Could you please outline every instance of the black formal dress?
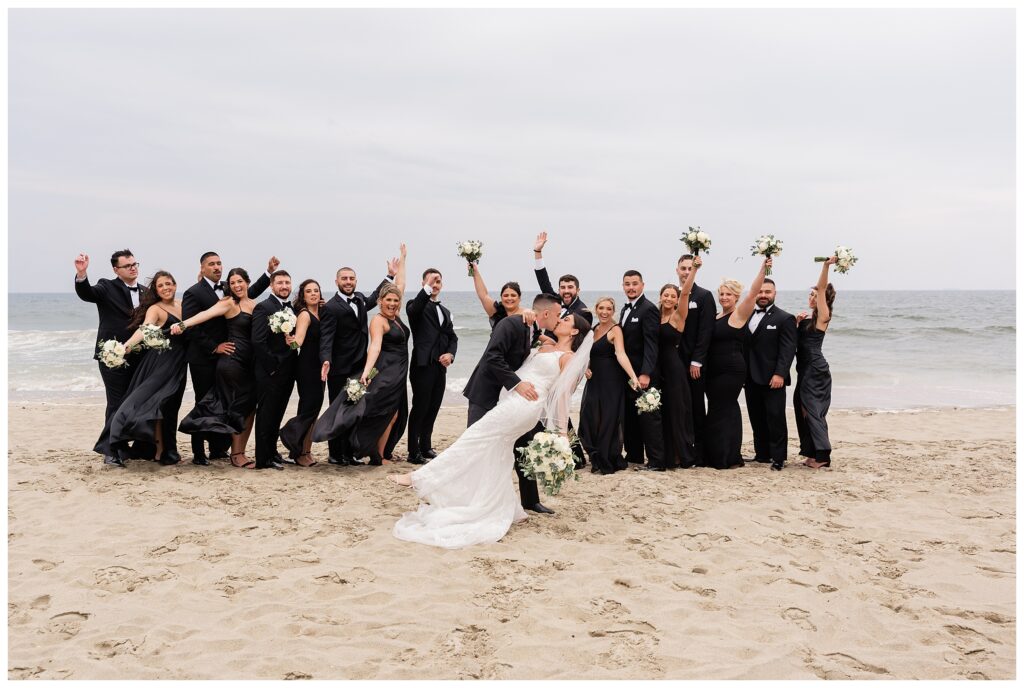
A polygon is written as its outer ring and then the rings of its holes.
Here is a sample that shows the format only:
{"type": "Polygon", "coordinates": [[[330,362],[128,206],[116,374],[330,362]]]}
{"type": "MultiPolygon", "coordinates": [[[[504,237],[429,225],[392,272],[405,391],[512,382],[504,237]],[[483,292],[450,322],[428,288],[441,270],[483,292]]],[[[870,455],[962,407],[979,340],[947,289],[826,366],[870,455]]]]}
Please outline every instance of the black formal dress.
{"type": "Polygon", "coordinates": [[[379,371],[368,386],[366,394],[354,404],[349,402],[346,394],[340,393],[316,422],[312,439],[317,442],[327,441],[340,436],[346,436],[354,458],[369,456],[375,464],[382,459],[377,450],[377,442],[397,412],[398,416],[386,443],[385,454],[404,433],[408,415],[407,384],[409,351],[408,347],[409,331],[400,318],[395,318],[383,335],[379,355],[374,367],[379,371]]]}
{"type": "Polygon", "coordinates": [[[690,396],[690,409],[692,418],[693,436],[692,450],[684,448],[688,453],[687,464],[702,465],[704,427],[706,416],[705,394],[706,376],[703,366],[705,365],[715,320],[716,309],[714,295],[708,290],[693,284],[687,308],[686,324],[678,350],[679,356],[686,372],[690,396]],[[689,366],[694,363],[702,366],[700,376],[695,380],[689,376],[689,366]]]}
{"type": "Polygon", "coordinates": [[[800,455],[830,464],[831,444],[829,438],[826,416],[830,406],[832,381],[829,366],[822,352],[822,345],[825,333],[816,328],[810,317],[801,322],[798,329],[796,359],[798,375],[793,400],[800,445],[800,455]]]}
{"type": "Polygon", "coordinates": [[[724,469],[734,466],[743,466],[743,461],[740,451],[742,442],[742,419],[738,398],[746,377],[746,368],[743,347],[747,332],[746,325],[734,329],[729,324],[729,314],[715,320],[707,361],[703,371],[706,376],[706,390],[708,405],[705,432],[704,465],[718,469],[724,469]]]}
{"type": "Polygon", "coordinates": [[[790,370],[796,350],[797,329],[794,316],[772,304],[764,311],[757,309],[746,326],[751,332],[746,349],[747,357],[747,376],[744,387],[746,404],[754,441],[754,459],[760,462],[771,462],[779,466],[784,464],[788,449],[788,432],[786,414],[786,387],[791,383],[790,370]],[[777,389],[771,389],[770,384],[773,375],[779,375],[783,380],[783,386],[777,389]]]}
{"type": "Polygon", "coordinates": [[[508,313],[502,302],[498,301],[494,301],[493,306],[494,304],[495,311],[494,315],[489,316],[488,320],[491,331],[503,319],[508,316],[508,313]]]}
{"type": "Polygon", "coordinates": [[[446,385],[447,368],[437,360],[444,354],[456,355],[458,342],[449,309],[438,301],[433,301],[425,289],[421,289],[414,298],[405,305],[413,340],[412,357],[409,372],[410,385],[412,389],[412,401],[408,425],[408,451],[410,457],[415,457],[432,449],[432,432],[443,398],[446,385]]]}
{"type": "Polygon", "coordinates": [[[661,379],[662,419],[662,431],[664,442],[665,468],[683,467],[687,468],[692,467],[693,447],[693,420],[690,406],[691,402],[688,380],[688,365],[684,365],[677,352],[682,333],[668,322],[660,324],[658,364],[661,379]]]}
{"type": "MultiPolygon", "coordinates": [[[[591,350],[589,366],[592,374],[585,386],[580,411],[580,440],[583,448],[590,460],[592,471],[607,474],[626,468],[627,464],[622,455],[623,443],[622,429],[628,377],[616,358],[614,345],[608,339],[611,330],[594,343],[591,350]]],[[[614,325],[612,330],[619,327],[614,325]]]]}
{"type": "Polygon", "coordinates": [[[291,419],[281,428],[280,435],[281,442],[289,451],[289,456],[295,461],[303,452],[305,435],[315,422],[323,404],[325,389],[325,384],[321,379],[320,342],[320,320],[306,309],[302,310],[308,314],[310,321],[298,357],[296,368],[296,382],[299,398],[296,416],[291,419]]]}
{"type": "MultiPolygon", "coordinates": [[[[186,349],[183,343],[171,337],[171,347],[166,350],[146,350],[134,372],[126,394],[121,404],[106,423],[93,451],[123,459],[129,458],[128,444],[136,440],[155,446],[157,441],[156,422],[162,421],[163,452],[159,458],[163,463],[177,463],[180,459],[176,440],[177,418],[185,387],[186,349]]],[[[181,321],[168,312],[165,328],[181,321]]]]}
{"type": "Polygon", "coordinates": [[[217,362],[215,385],[180,423],[179,430],[187,434],[200,433],[231,434],[241,433],[245,427],[246,419],[256,408],[256,395],[253,372],[253,358],[251,338],[253,314],[241,312],[233,318],[226,318],[228,341],[234,344],[234,352],[229,355],[220,356],[217,362]]]}

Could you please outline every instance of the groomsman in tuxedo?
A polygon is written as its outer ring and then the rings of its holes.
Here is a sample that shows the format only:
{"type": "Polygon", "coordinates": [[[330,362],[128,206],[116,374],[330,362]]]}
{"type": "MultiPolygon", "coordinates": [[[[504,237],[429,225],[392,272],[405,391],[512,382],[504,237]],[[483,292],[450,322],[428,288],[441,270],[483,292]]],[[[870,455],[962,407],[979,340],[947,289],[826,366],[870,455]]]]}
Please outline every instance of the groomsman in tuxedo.
{"type": "Polygon", "coordinates": [[[406,306],[409,325],[412,332],[413,346],[409,377],[413,395],[408,425],[408,462],[415,464],[425,463],[437,455],[432,446],[432,435],[434,424],[442,402],[445,389],[447,368],[452,364],[457,350],[458,338],[454,330],[450,310],[442,304],[438,298],[442,288],[442,275],[438,270],[431,268],[423,272],[422,288],[406,306]]]}
{"type": "Polygon", "coordinates": [[[660,388],[658,357],[660,318],[659,308],[644,297],[644,283],[641,273],[635,270],[627,270],[623,277],[623,288],[627,302],[622,307],[619,320],[623,333],[623,341],[625,352],[638,376],[640,390],[627,389],[623,433],[627,462],[643,464],[645,451],[649,462],[642,469],[662,472],[666,470],[664,459],[661,409],[640,414],[634,404],[642,391],[651,387],[660,388]]]}
{"type": "MultiPolygon", "coordinates": [[[[502,389],[514,390],[526,399],[535,400],[540,397],[531,382],[521,379],[514,373],[525,361],[539,332],[520,315],[505,317],[493,328],[486,349],[464,389],[463,394],[469,401],[467,427],[471,426],[497,405],[502,389]]],[[[558,324],[559,300],[551,294],[540,294],[533,300],[533,310],[536,314],[536,323],[541,329],[553,330],[558,324]]],[[[519,482],[520,495],[522,507],[539,513],[555,513],[541,503],[536,481],[524,477],[517,460],[514,465],[519,482]]],[[[536,432],[544,428],[540,423],[533,429],[518,439],[514,448],[525,447],[536,432]]]]}
{"type": "Polygon", "coordinates": [[[569,313],[579,314],[593,325],[593,314],[586,305],[579,297],[579,279],[571,274],[562,275],[559,279],[559,285],[557,293],[553,288],[543,260],[542,251],[547,241],[547,232],[542,232],[537,235],[534,247],[535,267],[535,272],[541,293],[551,294],[559,297],[561,307],[560,318],[569,313]]]}
{"type": "MultiPolygon", "coordinates": [[[[97,341],[113,339],[123,343],[133,334],[128,328],[133,312],[138,306],[146,288],[138,284],[139,264],[128,248],[111,254],[111,265],[116,279],[100,278],[95,285],[91,285],[87,273],[90,261],[87,254],[81,252],[74,261],[76,270],[75,291],[81,300],[96,304],[99,320],[97,341]]],[[[134,353],[127,357],[129,365],[118,368],[108,368],[100,361],[98,365],[106,396],[105,423],[120,405],[128,388],[140,354],[134,353]]],[[[115,456],[104,456],[104,464],[124,467],[122,460],[115,456]]],[[[97,344],[93,358],[99,360],[97,344]]],[[[155,445],[148,448],[155,452],[155,445]]]]}
{"type": "Polygon", "coordinates": [[[796,352],[797,328],[795,317],[775,305],[776,287],[772,279],[766,278],[757,296],[755,310],[747,324],[751,335],[747,348],[747,379],[745,385],[745,397],[753,435],[755,454],[754,461],[771,464],[772,470],[782,471],[787,454],[788,436],[786,413],[786,386],[790,385],[790,370],[796,352]]]}
{"type": "MultiPolygon", "coordinates": [[[[215,384],[217,357],[233,354],[234,347],[228,339],[226,319],[218,317],[187,329],[185,337],[188,344],[187,357],[196,403],[200,401],[215,384]]],[[[200,280],[184,292],[182,300],[182,320],[192,317],[216,304],[218,300],[230,294],[227,284],[221,281],[223,270],[222,260],[216,252],[207,252],[200,257],[200,280]]],[[[230,435],[194,433],[190,436],[193,455],[192,463],[196,465],[210,465],[209,458],[218,459],[228,458],[231,439],[230,435]],[[209,456],[204,449],[204,436],[209,444],[209,456]]],[[[279,260],[273,256],[268,261],[267,272],[251,283],[248,289],[248,296],[254,299],[264,292],[270,284],[270,274],[279,266],[279,260]]]]}
{"type": "Polygon", "coordinates": [[[257,396],[257,407],[255,419],[255,451],[256,469],[283,469],[283,465],[277,458],[277,445],[280,428],[294,385],[298,352],[290,347],[291,336],[270,331],[269,317],[279,311],[285,310],[294,313],[292,305],[288,300],[292,288],[290,274],[283,270],[277,270],[271,276],[271,295],[257,305],[253,311],[252,326],[252,341],[255,364],[254,376],[257,396]]]}
{"type": "MultiPolygon", "coordinates": [[[[343,391],[348,378],[360,378],[366,359],[368,340],[368,312],[377,306],[378,293],[383,286],[393,280],[398,268],[397,258],[388,261],[387,278],[380,283],[369,296],[357,291],[357,276],[353,268],[343,267],[336,272],[337,293],[321,307],[320,343],[321,377],[327,382],[330,403],[343,391]]],[[[358,461],[354,459],[347,438],[339,437],[329,441],[329,463],[336,465],[360,465],[358,461]]]]}
{"type": "MultiPolygon", "coordinates": [[[[682,450],[684,462],[690,465],[703,465],[702,453],[706,413],[705,400],[705,382],[702,369],[708,352],[716,315],[716,306],[714,293],[693,283],[689,302],[679,306],[688,308],[684,332],[678,350],[680,358],[688,368],[695,446],[684,445],[682,450]]],[[[685,254],[678,259],[676,271],[681,288],[693,268],[693,255],[685,254]]]]}

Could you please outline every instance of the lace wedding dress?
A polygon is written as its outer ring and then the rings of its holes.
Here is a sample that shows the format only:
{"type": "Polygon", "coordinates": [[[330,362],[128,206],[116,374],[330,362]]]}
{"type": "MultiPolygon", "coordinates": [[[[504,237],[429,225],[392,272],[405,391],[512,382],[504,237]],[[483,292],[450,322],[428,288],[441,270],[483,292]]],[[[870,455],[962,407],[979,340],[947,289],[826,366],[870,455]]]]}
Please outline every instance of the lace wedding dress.
{"type": "MultiPolygon", "coordinates": [[[[538,401],[528,401],[517,393],[505,391],[496,406],[468,429],[449,447],[426,465],[411,473],[412,485],[420,497],[430,503],[421,505],[417,511],[404,514],[394,526],[393,533],[399,539],[447,548],[459,548],[477,544],[497,542],[506,534],[513,522],[527,518],[514,486],[515,479],[513,445],[518,438],[532,429],[545,410],[546,400],[559,377],[561,351],[533,352],[517,372],[520,379],[532,382],[538,394],[538,401]]],[[[568,397],[561,402],[567,409],[568,397]]]]}

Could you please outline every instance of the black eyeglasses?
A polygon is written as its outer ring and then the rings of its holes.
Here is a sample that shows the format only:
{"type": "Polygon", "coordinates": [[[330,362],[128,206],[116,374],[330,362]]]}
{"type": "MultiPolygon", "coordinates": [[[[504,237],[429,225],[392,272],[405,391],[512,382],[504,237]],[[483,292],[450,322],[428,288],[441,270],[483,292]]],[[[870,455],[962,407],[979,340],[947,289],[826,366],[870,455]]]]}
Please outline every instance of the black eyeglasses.
{"type": "Polygon", "coordinates": [[[137,269],[140,267],[140,263],[137,262],[128,264],[125,265],[117,266],[117,269],[137,269]]]}

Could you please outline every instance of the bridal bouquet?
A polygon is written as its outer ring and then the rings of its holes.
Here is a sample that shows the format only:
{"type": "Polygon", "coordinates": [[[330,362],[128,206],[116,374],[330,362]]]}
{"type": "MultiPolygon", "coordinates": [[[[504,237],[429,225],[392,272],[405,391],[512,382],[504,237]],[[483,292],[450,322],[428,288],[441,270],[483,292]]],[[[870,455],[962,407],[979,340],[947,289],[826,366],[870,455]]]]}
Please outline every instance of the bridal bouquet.
{"type": "Polygon", "coordinates": [[[689,227],[688,232],[684,233],[680,240],[686,245],[688,250],[695,256],[699,255],[700,251],[709,252],[711,244],[709,236],[698,227],[689,227]]]}
{"type": "Polygon", "coordinates": [[[640,413],[645,413],[657,411],[661,406],[661,392],[656,388],[650,387],[637,397],[635,404],[640,413]]]}
{"type": "MultiPolygon", "coordinates": [[[[290,310],[282,309],[269,316],[269,321],[271,332],[279,334],[289,334],[294,330],[296,323],[296,316],[290,310]]],[[[299,345],[295,342],[291,342],[290,348],[297,349],[299,345]]]]}
{"type": "MultiPolygon", "coordinates": [[[[783,245],[783,241],[777,238],[773,235],[763,235],[756,239],[751,249],[753,256],[763,255],[766,258],[770,258],[782,252],[783,245]]],[[[771,268],[769,266],[764,274],[771,275],[771,268]]]]}
{"type": "Polygon", "coordinates": [[[124,344],[113,339],[108,340],[102,340],[98,342],[99,347],[98,358],[107,368],[116,368],[128,365],[125,358],[127,354],[127,349],[124,344]]]}
{"type": "MultiPolygon", "coordinates": [[[[346,384],[345,389],[347,397],[350,402],[355,403],[365,395],[367,391],[367,386],[361,383],[359,379],[349,379],[346,384]]],[[[367,381],[371,380],[377,375],[378,371],[374,366],[367,374],[367,381]]]]}
{"type": "Polygon", "coordinates": [[[458,255],[466,260],[470,264],[468,270],[468,275],[473,277],[474,271],[472,263],[479,260],[482,256],[482,242],[478,240],[468,240],[457,243],[458,249],[458,255]]]}
{"type": "MultiPolygon", "coordinates": [[[[850,248],[842,246],[838,246],[833,254],[837,259],[835,271],[842,274],[847,273],[850,269],[858,260],[850,248]]],[[[825,257],[815,257],[814,262],[824,262],[828,260],[830,256],[825,257]]]]}
{"type": "Polygon", "coordinates": [[[535,434],[527,446],[517,450],[520,456],[518,460],[523,473],[526,477],[534,479],[547,495],[554,496],[559,492],[563,483],[571,477],[579,481],[579,477],[575,472],[575,464],[571,449],[570,440],[566,436],[546,431],[542,431],[535,434]]]}
{"type": "Polygon", "coordinates": [[[171,347],[171,342],[158,325],[148,323],[141,325],[141,330],[143,335],[142,342],[145,347],[161,352],[171,347]]]}

